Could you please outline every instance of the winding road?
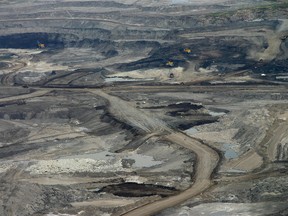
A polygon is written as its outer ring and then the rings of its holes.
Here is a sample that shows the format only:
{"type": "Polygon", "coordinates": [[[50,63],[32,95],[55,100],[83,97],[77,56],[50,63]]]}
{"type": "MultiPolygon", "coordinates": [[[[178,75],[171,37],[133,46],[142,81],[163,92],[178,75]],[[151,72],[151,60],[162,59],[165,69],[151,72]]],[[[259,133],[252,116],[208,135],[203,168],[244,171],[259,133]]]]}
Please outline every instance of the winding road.
{"type": "Polygon", "coordinates": [[[100,96],[108,100],[110,104],[109,108],[111,113],[122,121],[126,122],[134,126],[139,127],[148,133],[158,133],[166,134],[164,138],[174,143],[193,151],[197,156],[197,160],[195,168],[194,184],[188,189],[175,196],[174,196],[151,203],[132,210],[121,215],[130,216],[141,216],[152,215],[170,207],[180,204],[198,194],[199,194],[207,189],[213,184],[210,179],[212,173],[219,161],[219,157],[216,151],[183,133],[171,129],[165,122],[160,120],[155,116],[138,109],[128,102],[124,101],[117,97],[109,95],[101,90],[91,90],[89,91],[100,96]]]}
{"type": "MultiPolygon", "coordinates": [[[[158,117],[142,110],[137,109],[133,104],[128,101],[125,101],[117,97],[109,95],[102,90],[96,89],[85,90],[102,97],[109,101],[109,111],[117,118],[135,127],[141,128],[143,130],[148,134],[158,134],[163,136],[163,138],[188,149],[194,152],[197,156],[196,166],[194,167],[195,171],[194,182],[190,188],[176,195],[138,207],[121,215],[130,216],[139,216],[152,215],[170,207],[180,204],[198,194],[199,194],[207,189],[213,184],[210,178],[213,171],[217,165],[219,160],[219,157],[216,151],[201,143],[197,140],[171,128],[163,121],[157,118],[158,117]]],[[[4,98],[0,99],[0,102],[8,102],[10,101],[38,97],[44,95],[51,91],[51,89],[38,89],[35,92],[23,95],[4,98]]],[[[82,91],[78,89],[72,91],[82,91]]]]}

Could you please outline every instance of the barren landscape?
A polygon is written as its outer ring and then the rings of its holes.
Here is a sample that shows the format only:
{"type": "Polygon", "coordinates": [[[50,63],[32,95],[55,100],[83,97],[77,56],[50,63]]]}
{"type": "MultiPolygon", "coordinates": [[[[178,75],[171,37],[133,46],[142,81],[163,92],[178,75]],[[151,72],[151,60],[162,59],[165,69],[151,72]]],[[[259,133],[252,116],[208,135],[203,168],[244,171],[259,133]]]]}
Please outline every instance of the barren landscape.
{"type": "Polygon", "coordinates": [[[64,0],[5,0],[0,2],[0,214],[6,216],[149,216],[195,216],[201,215],[226,216],[284,216],[288,215],[288,21],[288,0],[203,1],[185,0],[147,0],[143,1],[129,0],[94,1],[64,0]]]}

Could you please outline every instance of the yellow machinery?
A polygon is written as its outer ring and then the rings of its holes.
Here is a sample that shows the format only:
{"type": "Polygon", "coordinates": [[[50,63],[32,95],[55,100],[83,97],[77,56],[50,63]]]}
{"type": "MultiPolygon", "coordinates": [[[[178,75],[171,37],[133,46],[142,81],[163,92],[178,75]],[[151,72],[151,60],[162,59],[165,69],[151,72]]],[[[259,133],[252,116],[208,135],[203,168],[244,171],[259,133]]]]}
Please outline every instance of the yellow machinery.
{"type": "Polygon", "coordinates": [[[185,48],[184,51],[185,53],[190,54],[192,52],[190,48],[185,48]]]}
{"type": "Polygon", "coordinates": [[[174,62],[170,60],[166,62],[166,66],[174,67],[172,66],[174,66],[174,62]]]}
{"type": "Polygon", "coordinates": [[[45,48],[45,44],[41,43],[39,41],[37,42],[38,48],[42,49],[45,48]]]}

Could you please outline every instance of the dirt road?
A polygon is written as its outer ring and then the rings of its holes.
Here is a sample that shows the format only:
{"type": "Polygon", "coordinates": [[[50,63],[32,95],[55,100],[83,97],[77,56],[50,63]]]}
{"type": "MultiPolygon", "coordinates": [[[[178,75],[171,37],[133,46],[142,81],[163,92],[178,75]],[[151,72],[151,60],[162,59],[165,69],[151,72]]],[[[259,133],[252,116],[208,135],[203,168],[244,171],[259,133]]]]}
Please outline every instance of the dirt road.
{"type": "Polygon", "coordinates": [[[122,100],[114,96],[112,96],[100,90],[91,90],[89,91],[100,96],[108,100],[110,104],[109,109],[110,113],[119,119],[137,128],[141,128],[143,130],[148,133],[156,133],[160,134],[164,132],[172,132],[172,130],[168,127],[167,127],[166,123],[157,118],[157,117],[138,109],[131,104],[127,101],[122,100]]]}
{"type": "Polygon", "coordinates": [[[288,126],[287,121],[282,121],[284,122],[280,122],[278,126],[273,130],[273,134],[269,140],[268,140],[266,144],[267,148],[267,155],[270,161],[274,162],[277,158],[277,148],[280,144],[283,138],[287,137],[288,126]]]}
{"type": "MultiPolygon", "coordinates": [[[[101,90],[95,89],[87,90],[108,100],[110,104],[109,111],[117,118],[135,127],[140,128],[148,134],[157,134],[161,135],[166,139],[174,143],[184,147],[194,152],[197,156],[197,162],[195,168],[195,172],[194,183],[191,188],[177,195],[142,206],[126,213],[123,215],[132,216],[151,215],[170,207],[180,204],[190,198],[204,191],[212,185],[210,177],[219,160],[218,154],[212,149],[202,144],[195,139],[190,137],[185,134],[172,129],[163,121],[159,119],[154,115],[145,111],[137,109],[133,104],[128,101],[125,101],[117,97],[108,94],[101,90]]],[[[0,99],[0,102],[4,102],[22,99],[37,97],[41,96],[52,90],[49,89],[38,89],[35,92],[28,94],[0,99]]]]}
{"type": "Polygon", "coordinates": [[[38,97],[46,94],[52,90],[48,90],[44,89],[42,90],[38,90],[34,92],[27,94],[17,96],[13,96],[4,98],[0,98],[0,102],[7,102],[12,101],[25,99],[29,98],[38,97]]]}
{"type": "Polygon", "coordinates": [[[91,92],[107,99],[110,103],[110,112],[118,118],[134,126],[139,127],[149,133],[169,133],[163,137],[174,143],[184,147],[194,152],[197,156],[197,161],[195,169],[195,174],[194,183],[191,188],[177,195],[140,207],[122,215],[131,216],[138,216],[151,215],[170,207],[180,204],[190,198],[204,191],[212,185],[210,177],[219,160],[218,154],[212,149],[202,144],[198,141],[178,131],[174,131],[164,122],[156,118],[157,117],[136,108],[131,104],[116,97],[110,95],[100,90],[90,90],[91,92]]]}
{"type": "Polygon", "coordinates": [[[219,159],[218,155],[215,151],[208,147],[200,143],[194,139],[188,136],[181,133],[173,133],[166,136],[167,139],[173,142],[191,150],[197,155],[198,160],[195,169],[196,167],[195,179],[194,184],[190,188],[183,192],[175,196],[174,196],[140,207],[122,215],[129,216],[146,216],[155,214],[165,209],[182,203],[196,195],[199,194],[209,188],[213,184],[210,180],[210,176],[217,164],[219,159]]]}
{"type": "Polygon", "coordinates": [[[252,149],[242,155],[240,157],[223,164],[222,169],[228,172],[231,170],[237,171],[250,172],[258,168],[263,164],[263,160],[261,156],[254,150],[256,149],[252,149]]]}

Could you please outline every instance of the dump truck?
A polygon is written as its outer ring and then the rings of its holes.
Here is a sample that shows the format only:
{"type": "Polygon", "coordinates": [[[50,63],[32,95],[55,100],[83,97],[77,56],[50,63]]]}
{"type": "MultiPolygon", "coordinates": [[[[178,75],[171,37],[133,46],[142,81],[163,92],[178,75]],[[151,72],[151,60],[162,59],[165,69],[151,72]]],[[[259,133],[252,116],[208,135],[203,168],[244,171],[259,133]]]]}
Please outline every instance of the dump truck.
{"type": "Polygon", "coordinates": [[[45,44],[44,43],[40,43],[38,40],[37,43],[38,48],[42,49],[45,48],[45,44]]]}
{"type": "Polygon", "coordinates": [[[174,62],[171,60],[170,60],[166,62],[166,66],[173,67],[174,66],[174,62]]]}
{"type": "Polygon", "coordinates": [[[183,51],[188,54],[190,54],[192,52],[190,48],[185,48],[183,51]]]}

